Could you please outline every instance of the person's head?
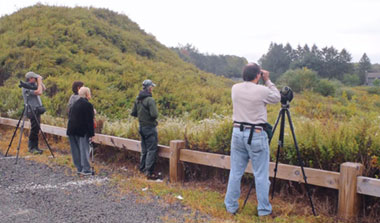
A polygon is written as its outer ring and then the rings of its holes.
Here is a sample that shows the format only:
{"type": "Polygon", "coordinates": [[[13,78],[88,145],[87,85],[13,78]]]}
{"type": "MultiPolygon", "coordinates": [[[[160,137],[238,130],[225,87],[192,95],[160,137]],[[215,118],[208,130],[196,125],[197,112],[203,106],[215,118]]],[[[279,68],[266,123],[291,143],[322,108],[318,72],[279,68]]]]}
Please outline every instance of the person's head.
{"type": "Polygon", "coordinates": [[[87,87],[81,87],[78,92],[78,95],[83,98],[87,98],[89,101],[91,98],[91,92],[89,88],[87,87]]]}
{"type": "Polygon", "coordinates": [[[78,95],[78,92],[80,88],[84,86],[84,83],[81,81],[74,81],[72,85],[72,90],[75,95],[78,95]]]}
{"type": "Polygon", "coordinates": [[[37,78],[41,77],[41,76],[31,71],[30,71],[26,73],[25,77],[27,82],[31,83],[35,83],[37,82],[37,78]]]}
{"type": "Polygon", "coordinates": [[[260,66],[255,63],[249,63],[244,67],[242,76],[244,81],[252,81],[256,80],[260,78],[261,69],[260,66]]]}
{"type": "Polygon", "coordinates": [[[155,85],[151,80],[147,79],[148,80],[144,80],[142,86],[143,84],[143,89],[151,93],[152,93],[154,87],[156,87],[156,83],[155,85]]]}

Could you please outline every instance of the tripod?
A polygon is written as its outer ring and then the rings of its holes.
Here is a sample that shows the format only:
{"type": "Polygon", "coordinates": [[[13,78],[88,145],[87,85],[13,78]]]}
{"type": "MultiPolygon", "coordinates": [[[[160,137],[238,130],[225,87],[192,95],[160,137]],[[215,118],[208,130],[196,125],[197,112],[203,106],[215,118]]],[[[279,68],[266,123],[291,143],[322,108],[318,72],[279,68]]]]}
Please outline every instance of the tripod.
{"type": "Polygon", "coordinates": [[[94,146],[93,142],[90,141],[89,144],[89,152],[91,155],[91,163],[92,163],[91,167],[92,175],[95,175],[94,164],[94,146]]]}
{"type": "MultiPolygon", "coordinates": [[[[45,135],[40,126],[40,124],[34,111],[27,101],[25,105],[24,103],[24,108],[22,113],[17,124],[14,132],[12,137],[5,155],[6,158],[14,139],[16,135],[16,134],[21,122],[20,133],[20,137],[18,143],[16,156],[16,160],[15,164],[17,164],[19,156],[20,147],[24,129],[25,120],[29,110],[30,110],[33,116],[31,117],[34,118],[37,123],[39,130],[42,134],[44,140],[53,158],[54,158],[54,155],[48,142],[45,135]]],[[[27,97],[25,98],[28,98],[29,94],[28,96],[29,93],[26,93],[27,97]]]]}
{"type": "MultiPolygon", "coordinates": [[[[292,134],[295,147],[297,152],[297,156],[299,165],[301,168],[308,196],[314,217],[316,214],[312,199],[310,193],[309,186],[307,182],[307,178],[305,174],[303,161],[301,158],[301,156],[296,138],[293,125],[290,114],[289,107],[289,101],[286,101],[286,105],[285,103],[281,105],[281,109],[280,111],[274,127],[273,130],[273,136],[280,120],[281,118],[280,131],[279,136],[278,147],[276,157],[276,162],[274,172],[273,184],[271,198],[272,196],[272,200],[274,196],[274,191],[276,182],[276,178],[278,166],[280,149],[283,148],[284,143],[285,117],[287,114],[289,124],[292,134]]],[[[243,210],[249,197],[251,191],[254,185],[254,180],[251,185],[242,208],[243,210]]],[[[272,137],[270,140],[269,138],[269,146],[271,142],[272,137]]]]}

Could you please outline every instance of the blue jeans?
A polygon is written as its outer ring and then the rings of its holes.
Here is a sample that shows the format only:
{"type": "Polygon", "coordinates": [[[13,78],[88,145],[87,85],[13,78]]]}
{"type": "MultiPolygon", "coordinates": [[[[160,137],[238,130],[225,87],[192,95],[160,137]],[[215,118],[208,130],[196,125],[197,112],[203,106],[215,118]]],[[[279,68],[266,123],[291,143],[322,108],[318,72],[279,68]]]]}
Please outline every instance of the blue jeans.
{"type": "Polygon", "coordinates": [[[259,216],[270,215],[272,211],[272,207],[269,201],[269,189],[270,185],[269,176],[269,151],[268,138],[266,132],[262,131],[259,133],[254,132],[251,145],[248,145],[248,139],[250,132],[250,128],[242,131],[238,128],[234,128],[233,131],[231,143],[231,167],[226,195],[224,203],[228,212],[233,213],[237,212],[239,207],[238,200],[240,196],[241,179],[247,166],[249,159],[251,159],[255,181],[255,185],[258,204],[257,210],[259,216]]]}

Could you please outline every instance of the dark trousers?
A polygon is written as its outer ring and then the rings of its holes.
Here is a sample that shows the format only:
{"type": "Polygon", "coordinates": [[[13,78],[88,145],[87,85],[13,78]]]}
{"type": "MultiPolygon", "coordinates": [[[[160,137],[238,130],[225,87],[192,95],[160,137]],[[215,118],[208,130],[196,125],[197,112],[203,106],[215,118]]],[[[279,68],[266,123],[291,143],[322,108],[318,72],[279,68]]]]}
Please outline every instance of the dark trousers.
{"type": "Polygon", "coordinates": [[[89,160],[89,137],[85,136],[83,137],[70,135],[69,138],[73,162],[78,172],[82,172],[82,171],[86,172],[91,171],[91,168],[89,160]]]}
{"type": "Polygon", "coordinates": [[[156,127],[144,126],[139,128],[139,132],[141,136],[141,146],[142,150],[141,153],[140,166],[140,170],[146,174],[152,174],[154,170],[155,163],[157,159],[158,147],[158,136],[156,127]]]}
{"type": "Polygon", "coordinates": [[[37,120],[36,119],[33,115],[29,116],[31,124],[30,135],[29,134],[28,149],[30,150],[34,148],[38,148],[38,141],[39,137],[38,136],[39,132],[40,116],[39,114],[36,114],[37,120]]]}

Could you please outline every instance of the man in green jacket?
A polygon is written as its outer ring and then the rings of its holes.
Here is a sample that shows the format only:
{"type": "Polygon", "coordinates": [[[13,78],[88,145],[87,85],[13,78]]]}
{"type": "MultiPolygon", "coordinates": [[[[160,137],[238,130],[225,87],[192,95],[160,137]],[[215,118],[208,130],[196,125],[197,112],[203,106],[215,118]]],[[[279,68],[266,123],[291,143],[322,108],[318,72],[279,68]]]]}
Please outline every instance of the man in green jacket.
{"type": "Polygon", "coordinates": [[[158,112],[155,101],[152,96],[153,89],[156,85],[150,80],[145,80],[143,83],[143,90],[141,90],[135,102],[132,110],[131,115],[138,118],[140,127],[139,128],[139,132],[141,136],[141,147],[142,149],[141,154],[140,165],[139,169],[150,179],[155,179],[158,177],[153,173],[158,151],[158,136],[156,127],[157,125],[158,112]]]}

